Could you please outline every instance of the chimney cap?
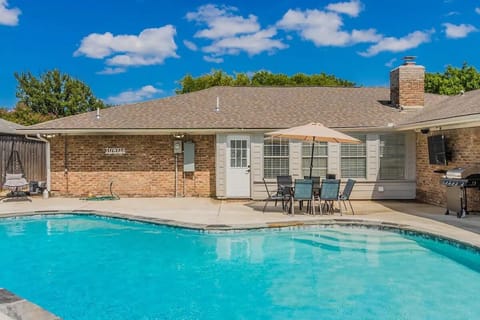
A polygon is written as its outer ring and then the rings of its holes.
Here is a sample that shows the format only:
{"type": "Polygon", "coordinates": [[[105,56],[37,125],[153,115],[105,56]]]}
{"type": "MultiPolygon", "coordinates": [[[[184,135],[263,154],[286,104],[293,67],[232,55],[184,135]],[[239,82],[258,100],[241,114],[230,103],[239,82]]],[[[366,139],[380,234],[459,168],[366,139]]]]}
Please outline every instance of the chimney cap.
{"type": "Polygon", "coordinates": [[[415,62],[416,56],[406,56],[401,59],[404,60],[404,65],[414,65],[417,63],[415,62]]]}

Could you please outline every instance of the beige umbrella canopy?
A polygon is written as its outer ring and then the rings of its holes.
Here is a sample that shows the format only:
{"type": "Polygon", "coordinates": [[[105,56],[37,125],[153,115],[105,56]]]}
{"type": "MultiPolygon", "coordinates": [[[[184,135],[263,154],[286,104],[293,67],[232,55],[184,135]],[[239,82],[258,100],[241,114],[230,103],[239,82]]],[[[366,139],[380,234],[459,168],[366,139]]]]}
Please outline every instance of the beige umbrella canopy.
{"type": "Polygon", "coordinates": [[[275,137],[304,141],[312,141],[312,147],[310,169],[310,176],[311,178],[313,165],[314,145],[315,142],[323,142],[346,143],[358,144],[363,142],[359,140],[350,136],[335,130],[327,127],[320,123],[310,123],[305,125],[289,128],[267,133],[265,134],[275,137]]]}

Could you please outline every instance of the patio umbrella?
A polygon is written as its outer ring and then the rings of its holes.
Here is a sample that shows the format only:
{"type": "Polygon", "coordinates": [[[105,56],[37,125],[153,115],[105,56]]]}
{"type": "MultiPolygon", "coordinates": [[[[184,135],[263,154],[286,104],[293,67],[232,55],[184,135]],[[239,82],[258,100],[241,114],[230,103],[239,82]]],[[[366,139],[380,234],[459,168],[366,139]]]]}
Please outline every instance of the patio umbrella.
{"type": "Polygon", "coordinates": [[[266,134],[274,137],[312,142],[311,158],[310,165],[310,179],[312,174],[314,151],[314,146],[315,142],[349,143],[356,144],[362,143],[361,141],[348,135],[327,127],[320,123],[310,123],[305,125],[289,128],[267,133],[266,134]]]}

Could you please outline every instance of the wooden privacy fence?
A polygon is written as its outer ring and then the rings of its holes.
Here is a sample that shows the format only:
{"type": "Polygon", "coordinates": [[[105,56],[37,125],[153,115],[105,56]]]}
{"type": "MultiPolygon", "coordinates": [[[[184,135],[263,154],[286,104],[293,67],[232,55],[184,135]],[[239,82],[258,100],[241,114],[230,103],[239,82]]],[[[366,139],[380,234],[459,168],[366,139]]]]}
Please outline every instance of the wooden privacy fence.
{"type": "Polygon", "coordinates": [[[46,165],[46,143],[39,141],[29,140],[22,136],[12,136],[4,135],[0,137],[0,180],[1,184],[0,189],[3,184],[9,158],[12,153],[12,149],[18,152],[19,157],[22,163],[26,181],[46,181],[47,170],[46,165]]]}

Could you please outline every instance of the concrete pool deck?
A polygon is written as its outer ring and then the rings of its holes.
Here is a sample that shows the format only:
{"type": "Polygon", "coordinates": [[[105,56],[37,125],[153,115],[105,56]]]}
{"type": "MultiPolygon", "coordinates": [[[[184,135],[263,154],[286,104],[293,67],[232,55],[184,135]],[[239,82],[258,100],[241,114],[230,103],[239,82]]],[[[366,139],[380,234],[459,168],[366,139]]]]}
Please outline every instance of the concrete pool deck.
{"type": "Polygon", "coordinates": [[[342,216],[338,213],[331,215],[307,215],[303,214],[287,215],[282,212],[281,205],[275,207],[273,203],[269,203],[266,212],[262,213],[264,202],[258,201],[246,201],[218,200],[207,198],[126,198],[118,200],[104,201],[88,201],[72,198],[54,198],[44,199],[32,196],[32,202],[0,202],[0,217],[22,214],[52,212],[90,212],[180,226],[203,229],[235,229],[273,227],[319,224],[363,224],[414,230],[447,238],[480,248],[480,215],[469,215],[465,218],[459,219],[454,215],[444,216],[445,208],[409,201],[354,201],[355,215],[348,212],[342,216]]]}

